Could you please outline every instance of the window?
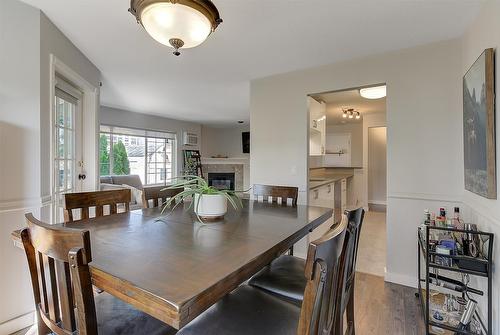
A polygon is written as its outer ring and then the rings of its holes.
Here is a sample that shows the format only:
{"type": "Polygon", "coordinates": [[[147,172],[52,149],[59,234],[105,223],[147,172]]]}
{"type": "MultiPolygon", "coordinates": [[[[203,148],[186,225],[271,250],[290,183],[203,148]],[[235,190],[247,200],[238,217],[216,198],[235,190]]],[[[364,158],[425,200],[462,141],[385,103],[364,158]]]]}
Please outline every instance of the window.
{"type": "Polygon", "coordinates": [[[147,185],[164,184],[174,176],[175,162],[175,134],[171,133],[107,126],[101,126],[100,139],[99,159],[100,165],[100,175],[123,175],[134,174],[139,175],[143,184],[147,185]]]}

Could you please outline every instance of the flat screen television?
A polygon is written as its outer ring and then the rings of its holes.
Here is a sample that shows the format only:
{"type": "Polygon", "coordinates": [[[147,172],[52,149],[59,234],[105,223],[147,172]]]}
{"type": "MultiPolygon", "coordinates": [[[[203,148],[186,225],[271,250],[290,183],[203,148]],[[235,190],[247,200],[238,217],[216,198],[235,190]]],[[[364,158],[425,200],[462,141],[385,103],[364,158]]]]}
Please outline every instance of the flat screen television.
{"type": "Polygon", "coordinates": [[[242,132],[242,145],[243,153],[250,153],[250,132],[242,132]]]}

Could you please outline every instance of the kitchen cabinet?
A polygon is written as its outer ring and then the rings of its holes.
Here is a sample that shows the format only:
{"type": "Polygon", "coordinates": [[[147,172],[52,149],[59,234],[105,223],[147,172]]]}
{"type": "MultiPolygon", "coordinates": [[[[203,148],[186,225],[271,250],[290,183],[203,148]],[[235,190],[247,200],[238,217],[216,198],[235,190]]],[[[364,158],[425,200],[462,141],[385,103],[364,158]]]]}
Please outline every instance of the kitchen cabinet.
{"type": "Polygon", "coordinates": [[[322,236],[333,224],[341,219],[341,216],[347,207],[347,179],[343,177],[343,179],[332,182],[311,190],[310,189],[309,204],[313,206],[318,206],[322,207],[333,208],[334,212],[332,217],[309,234],[309,241],[312,241],[322,236]]]}
{"type": "Polygon", "coordinates": [[[309,154],[315,156],[324,155],[326,150],[325,148],[326,142],[326,104],[323,102],[319,102],[312,98],[308,96],[309,119],[310,117],[309,124],[310,129],[309,134],[309,142],[310,150],[309,154]]]}
{"type": "MultiPolygon", "coordinates": [[[[309,204],[315,206],[325,207],[330,208],[334,208],[335,198],[335,184],[334,182],[321,186],[310,191],[310,197],[309,204]]],[[[313,241],[320,237],[327,232],[330,227],[335,223],[333,216],[319,226],[309,234],[309,241],[313,241]]]]}

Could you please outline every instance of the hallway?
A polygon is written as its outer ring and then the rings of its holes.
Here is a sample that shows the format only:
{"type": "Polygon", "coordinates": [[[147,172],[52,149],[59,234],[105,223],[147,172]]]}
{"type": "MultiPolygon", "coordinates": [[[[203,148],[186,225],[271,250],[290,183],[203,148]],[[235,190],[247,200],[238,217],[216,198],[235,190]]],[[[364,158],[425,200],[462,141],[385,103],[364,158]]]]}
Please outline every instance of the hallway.
{"type": "Polygon", "coordinates": [[[360,242],[358,252],[357,266],[356,271],[384,277],[386,265],[386,212],[381,212],[369,211],[366,212],[360,238],[360,242]]]}

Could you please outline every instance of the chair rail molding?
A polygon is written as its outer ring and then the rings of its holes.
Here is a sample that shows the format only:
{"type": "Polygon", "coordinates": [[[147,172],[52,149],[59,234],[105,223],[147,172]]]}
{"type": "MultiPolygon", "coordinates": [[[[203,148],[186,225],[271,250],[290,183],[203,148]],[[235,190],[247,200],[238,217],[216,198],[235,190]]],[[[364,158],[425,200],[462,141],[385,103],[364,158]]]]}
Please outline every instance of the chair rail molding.
{"type": "Polygon", "coordinates": [[[46,195],[41,197],[34,197],[21,199],[5,200],[0,201],[0,213],[18,211],[44,207],[52,203],[52,199],[51,195],[46,195]]]}

